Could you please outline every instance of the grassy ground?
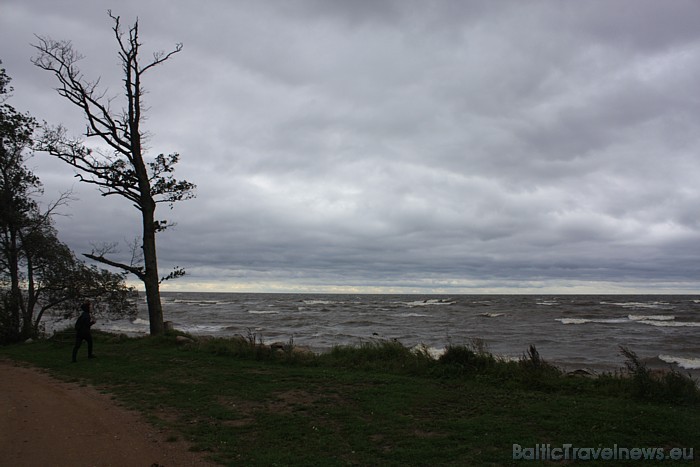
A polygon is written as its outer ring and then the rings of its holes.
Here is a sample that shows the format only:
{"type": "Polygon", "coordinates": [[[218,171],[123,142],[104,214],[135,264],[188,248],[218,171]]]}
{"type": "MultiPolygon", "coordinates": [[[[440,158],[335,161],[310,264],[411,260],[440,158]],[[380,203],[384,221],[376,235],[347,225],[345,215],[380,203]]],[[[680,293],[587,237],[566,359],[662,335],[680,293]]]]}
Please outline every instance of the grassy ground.
{"type": "MultiPolygon", "coordinates": [[[[595,379],[562,375],[532,354],[522,362],[500,362],[486,354],[466,348],[452,348],[440,362],[390,342],[351,348],[339,348],[321,356],[295,353],[290,346],[276,350],[253,345],[250,339],[210,340],[178,345],[174,337],[133,339],[97,333],[95,340],[96,359],[70,364],[71,338],[61,338],[0,348],[0,354],[46,368],[59,378],[92,384],[112,394],[119,402],[142,411],[155,424],[167,427],[222,464],[235,465],[535,465],[539,462],[512,461],[513,444],[529,447],[548,443],[555,447],[568,443],[583,448],[627,447],[699,448],[700,408],[695,387],[674,381],[657,383],[636,374],[631,378],[606,377],[595,379]]],[[[600,465],[624,465],[620,462],[605,462],[600,465]]]]}

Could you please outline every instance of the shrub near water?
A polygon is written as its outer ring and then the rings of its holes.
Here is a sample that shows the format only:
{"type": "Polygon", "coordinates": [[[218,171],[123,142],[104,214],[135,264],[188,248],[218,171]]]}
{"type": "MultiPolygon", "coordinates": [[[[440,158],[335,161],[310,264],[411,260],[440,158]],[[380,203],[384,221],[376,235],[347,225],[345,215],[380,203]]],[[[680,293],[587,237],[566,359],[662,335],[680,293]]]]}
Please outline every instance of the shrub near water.
{"type": "Polygon", "coordinates": [[[420,347],[415,349],[409,348],[397,341],[383,341],[363,342],[358,346],[336,346],[330,352],[322,354],[317,357],[318,363],[324,365],[371,370],[376,370],[415,374],[425,374],[434,361],[425,348],[420,347]]]}
{"type": "Polygon", "coordinates": [[[700,391],[695,380],[673,369],[659,376],[653,374],[651,370],[639,359],[636,353],[624,346],[620,346],[620,352],[626,359],[625,364],[630,376],[632,383],[631,391],[634,396],[641,399],[663,402],[671,402],[684,404],[700,402],[700,391]]]}
{"type": "MultiPolygon", "coordinates": [[[[186,351],[200,351],[222,356],[261,361],[280,362],[298,365],[343,368],[445,378],[457,378],[475,376],[497,381],[508,386],[550,392],[559,390],[570,391],[572,387],[580,387],[580,381],[572,386],[572,378],[566,376],[560,369],[543,359],[537,349],[532,344],[517,362],[493,356],[481,341],[476,340],[466,345],[448,345],[437,359],[433,358],[425,347],[410,348],[395,340],[381,340],[352,345],[337,346],[325,353],[296,352],[292,339],[280,348],[274,348],[263,343],[262,337],[251,332],[246,336],[238,336],[230,338],[195,338],[184,333],[175,331],[160,339],[168,343],[178,336],[189,337],[190,343],[180,348],[186,351]]],[[[616,374],[604,374],[585,383],[604,393],[612,395],[623,393],[641,400],[682,404],[700,404],[700,390],[696,380],[673,369],[660,374],[652,372],[629,348],[620,346],[621,353],[625,358],[626,373],[616,374]]],[[[56,344],[73,344],[75,331],[68,329],[54,334],[52,341],[56,344]]],[[[132,339],[122,335],[96,332],[106,342],[118,342],[132,339]]]]}
{"type": "MultiPolygon", "coordinates": [[[[217,355],[256,360],[287,362],[294,364],[343,368],[448,378],[479,376],[502,382],[510,386],[549,392],[560,390],[570,390],[571,382],[559,368],[543,359],[535,346],[531,345],[517,362],[493,356],[479,340],[466,345],[449,345],[437,359],[433,358],[425,347],[410,348],[395,340],[381,340],[352,345],[335,346],[328,352],[320,354],[294,352],[293,340],[277,349],[264,344],[261,337],[250,333],[245,337],[196,339],[190,347],[217,355]]],[[[700,403],[700,391],[695,380],[675,370],[669,371],[660,376],[654,375],[631,350],[621,347],[621,353],[625,356],[628,375],[606,375],[593,381],[592,385],[609,394],[623,392],[644,400],[685,404],[700,403]]]]}
{"type": "Polygon", "coordinates": [[[456,372],[461,374],[478,373],[482,373],[495,368],[499,364],[506,364],[503,361],[499,362],[492,354],[482,351],[476,350],[473,346],[461,345],[449,345],[443,354],[439,357],[438,361],[441,365],[445,365],[452,368],[456,372]]]}

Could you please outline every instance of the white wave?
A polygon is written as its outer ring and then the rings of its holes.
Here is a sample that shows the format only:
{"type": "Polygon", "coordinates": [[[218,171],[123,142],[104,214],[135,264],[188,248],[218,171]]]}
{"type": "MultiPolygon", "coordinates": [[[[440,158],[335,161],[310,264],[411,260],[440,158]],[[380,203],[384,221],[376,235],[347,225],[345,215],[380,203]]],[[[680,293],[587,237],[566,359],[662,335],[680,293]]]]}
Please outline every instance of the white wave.
{"type": "Polygon", "coordinates": [[[181,331],[193,334],[206,334],[220,332],[226,328],[225,326],[215,325],[183,325],[181,326],[176,326],[176,330],[177,329],[181,331]]]}
{"type": "Polygon", "coordinates": [[[137,328],[126,326],[112,325],[114,326],[108,326],[98,328],[98,329],[111,333],[125,334],[132,337],[139,336],[147,335],[150,331],[146,328],[137,328]]]}
{"type": "Polygon", "coordinates": [[[445,353],[445,349],[443,348],[441,349],[433,347],[428,346],[423,344],[415,345],[411,350],[415,353],[420,353],[424,352],[428,354],[432,359],[437,359],[445,353]]]}
{"type": "Polygon", "coordinates": [[[666,309],[673,308],[671,304],[666,302],[610,302],[612,303],[605,302],[601,302],[601,304],[613,305],[625,308],[648,309],[666,309]]]}
{"type": "Polygon", "coordinates": [[[535,303],[538,305],[545,306],[552,306],[559,305],[559,303],[555,300],[545,300],[541,301],[535,303]]]}
{"type": "Polygon", "coordinates": [[[660,327],[700,327],[700,322],[689,322],[675,321],[675,316],[653,315],[648,316],[640,315],[629,315],[628,318],[596,319],[570,318],[557,318],[554,320],[559,321],[563,324],[586,324],[590,323],[605,324],[615,324],[634,323],[660,327]]]}
{"type": "Polygon", "coordinates": [[[279,314],[279,311],[275,310],[248,310],[248,313],[253,314],[279,314]]]}
{"type": "Polygon", "coordinates": [[[675,320],[675,316],[665,315],[637,315],[629,314],[628,319],[632,321],[671,321],[675,320]]]}
{"type": "Polygon", "coordinates": [[[560,321],[563,324],[584,324],[592,322],[593,321],[588,319],[572,318],[557,318],[556,321],[560,321]]]}
{"type": "Polygon", "coordinates": [[[484,312],[486,313],[481,313],[480,316],[488,317],[493,318],[503,316],[506,314],[504,313],[494,313],[484,312]]]}
{"type": "Polygon", "coordinates": [[[611,319],[608,319],[592,320],[597,323],[608,324],[619,324],[632,322],[627,318],[615,318],[611,319]]]}
{"type": "Polygon", "coordinates": [[[521,356],[517,356],[501,354],[497,354],[493,356],[495,356],[497,360],[505,362],[519,362],[522,358],[521,356]]]}
{"type": "Polygon", "coordinates": [[[336,302],[325,300],[303,300],[303,303],[307,305],[331,305],[336,303],[336,302]]]}
{"type": "Polygon", "coordinates": [[[410,312],[405,312],[407,313],[402,313],[396,314],[393,316],[400,317],[426,317],[430,315],[425,314],[410,312]]]}
{"type": "Polygon", "coordinates": [[[675,316],[655,315],[629,315],[627,319],[622,318],[602,319],[565,318],[557,318],[554,320],[559,321],[563,324],[586,324],[588,323],[611,324],[635,323],[661,327],[700,327],[700,322],[685,322],[675,321],[675,316]]]}
{"type": "Polygon", "coordinates": [[[686,369],[700,369],[700,358],[692,358],[678,357],[667,355],[659,355],[658,358],[668,363],[672,363],[676,364],[680,367],[686,369]]]}
{"type": "Polygon", "coordinates": [[[297,314],[297,316],[310,316],[319,315],[329,311],[328,309],[324,308],[309,308],[301,306],[300,306],[296,308],[297,314]]]}
{"type": "Polygon", "coordinates": [[[221,302],[214,300],[192,300],[180,299],[176,299],[171,303],[185,304],[189,304],[201,306],[220,304],[221,303],[227,303],[225,302],[221,302]]]}
{"type": "Polygon", "coordinates": [[[557,318],[554,320],[559,321],[563,324],[586,324],[590,323],[603,324],[622,324],[630,321],[627,319],[616,318],[610,319],[594,319],[572,318],[557,318]]]}
{"type": "Polygon", "coordinates": [[[147,334],[149,330],[149,322],[150,321],[138,318],[132,321],[125,320],[105,321],[104,322],[100,321],[96,324],[95,328],[114,333],[124,333],[130,335],[140,335],[147,334]]]}
{"type": "Polygon", "coordinates": [[[641,321],[636,321],[643,324],[650,325],[660,327],[700,327],[700,322],[689,322],[667,321],[643,320],[641,321]]]}
{"type": "Polygon", "coordinates": [[[401,302],[405,305],[411,307],[421,306],[448,305],[452,305],[456,302],[440,299],[429,299],[427,300],[407,302],[401,302]]]}

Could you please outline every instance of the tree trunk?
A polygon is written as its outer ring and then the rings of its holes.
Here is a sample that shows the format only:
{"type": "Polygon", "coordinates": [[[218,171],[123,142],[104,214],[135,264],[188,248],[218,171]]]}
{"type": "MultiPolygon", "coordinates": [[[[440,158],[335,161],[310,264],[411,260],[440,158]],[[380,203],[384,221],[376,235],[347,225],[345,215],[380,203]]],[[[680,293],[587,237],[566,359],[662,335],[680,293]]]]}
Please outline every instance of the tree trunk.
{"type": "Polygon", "coordinates": [[[145,273],[143,279],[144,283],[149,314],[150,332],[151,335],[160,335],[164,333],[164,320],[159,288],[159,278],[156,247],[156,240],[155,235],[156,231],[154,222],[155,204],[152,202],[142,210],[143,230],[143,246],[145,273]]]}
{"type": "MultiPolygon", "coordinates": [[[[22,331],[22,338],[25,339],[36,336],[38,330],[33,326],[32,319],[33,312],[36,300],[33,263],[32,254],[26,253],[27,287],[27,297],[25,306],[22,312],[23,316],[22,331]]],[[[22,238],[24,245],[24,239],[22,238]]]]}
{"type": "Polygon", "coordinates": [[[19,282],[19,249],[17,243],[17,235],[13,225],[10,228],[10,244],[8,249],[10,280],[11,284],[10,289],[9,309],[10,313],[11,339],[16,340],[21,337],[21,306],[22,294],[19,282]]]}

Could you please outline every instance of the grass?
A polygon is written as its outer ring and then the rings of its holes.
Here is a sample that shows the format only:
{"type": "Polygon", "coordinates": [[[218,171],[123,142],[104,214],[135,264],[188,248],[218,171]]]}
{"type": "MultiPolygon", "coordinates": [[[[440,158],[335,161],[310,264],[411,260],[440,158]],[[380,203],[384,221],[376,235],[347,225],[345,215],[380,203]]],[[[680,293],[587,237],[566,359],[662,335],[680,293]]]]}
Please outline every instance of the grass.
{"type": "Polygon", "coordinates": [[[477,346],[450,346],[439,359],[432,359],[425,350],[408,348],[396,342],[377,342],[354,347],[339,347],[321,355],[295,351],[292,342],[276,349],[260,345],[255,336],[233,339],[202,339],[177,344],[174,336],[133,339],[96,332],[95,351],[100,358],[70,364],[71,341],[61,338],[0,348],[0,354],[48,369],[58,378],[92,384],[114,395],[116,401],[143,412],[151,422],[174,433],[171,439],[184,439],[213,459],[227,465],[506,465],[521,463],[512,460],[513,443],[528,447],[549,443],[554,447],[568,442],[577,447],[697,447],[700,430],[700,405],[695,384],[692,391],[677,373],[668,381],[641,376],[646,368],[628,355],[631,377],[608,375],[599,378],[569,377],[542,360],[534,347],[528,348],[521,361],[502,361],[477,346]]]}

